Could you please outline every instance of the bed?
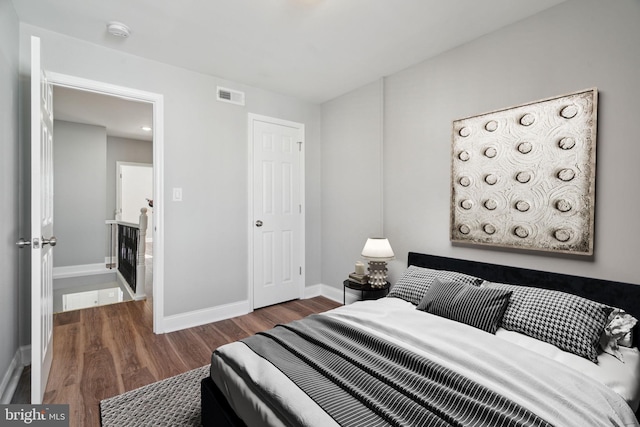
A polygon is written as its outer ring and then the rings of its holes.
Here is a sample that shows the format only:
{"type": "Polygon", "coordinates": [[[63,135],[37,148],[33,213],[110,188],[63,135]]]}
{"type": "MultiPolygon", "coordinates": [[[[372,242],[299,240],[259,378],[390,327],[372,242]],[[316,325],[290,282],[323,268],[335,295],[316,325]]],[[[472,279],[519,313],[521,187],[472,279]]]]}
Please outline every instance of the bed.
{"type": "Polygon", "coordinates": [[[203,426],[281,425],[302,426],[444,425],[639,426],[636,415],[640,398],[640,354],[636,346],[639,331],[632,321],[640,317],[640,286],[630,284],[415,253],[408,254],[408,266],[387,297],[378,300],[358,302],[276,328],[238,342],[225,345],[213,352],[210,376],[201,381],[203,426]]]}

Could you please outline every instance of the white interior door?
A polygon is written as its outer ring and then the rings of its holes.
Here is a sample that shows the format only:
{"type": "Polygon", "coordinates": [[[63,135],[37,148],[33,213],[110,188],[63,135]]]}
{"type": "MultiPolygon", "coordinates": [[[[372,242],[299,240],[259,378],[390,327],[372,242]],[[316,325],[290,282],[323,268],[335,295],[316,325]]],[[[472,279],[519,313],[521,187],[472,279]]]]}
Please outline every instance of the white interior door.
{"type": "Polygon", "coordinates": [[[52,364],[53,334],[52,247],[56,242],[53,232],[53,140],[52,89],[41,66],[40,55],[40,39],[32,36],[31,41],[31,238],[31,364],[31,404],[41,404],[52,364]]]}
{"type": "Polygon", "coordinates": [[[116,208],[120,217],[116,218],[122,221],[138,224],[141,212],[141,208],[148,208],[147,213],[149,217],[148,225],[146,234],[148,242],[152,239],[153,221],[153,209],[149,207],[148,200],[153,200],[153,164],[122,162],[117,162],[116,208]]]}
{"type": "Polygon", "coordinates": [[[250,116],[251,145],[253,156],[253,198],[252,202],[253,230],[253,254],[252,258],[253,272],[253,307],[257,308],[303,297],[304,271],[303,163],[304,155],[304,125],[256,116],[250,116]]]}

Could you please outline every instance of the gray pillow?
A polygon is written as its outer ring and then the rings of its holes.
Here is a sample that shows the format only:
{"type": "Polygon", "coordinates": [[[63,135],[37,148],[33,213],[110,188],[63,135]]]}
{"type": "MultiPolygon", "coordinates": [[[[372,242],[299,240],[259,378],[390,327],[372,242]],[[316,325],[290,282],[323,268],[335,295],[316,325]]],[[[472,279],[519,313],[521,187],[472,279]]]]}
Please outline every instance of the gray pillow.
{"type": "Polygon", "coordinates": [[[598,303],[579,296],[562,292],[532,287],[490,283],[486,282],[486,287],[513,291],[508,306],[502,319],[501,326],[506,329],[522,333],[542,341],[548,342],[563,350],[585,358],[596,363],[599,350],[599,343],[600,337],[607,323],[607,318],[612,309],[604,304],[598,303]]]}
{"type": "Polygon", "coordinates": [[[511,291],[501,289],[483,288],[458,282],[443,282],[436,278],[425,294],[417,309],[469,325],[493,334],[497,330],[511,296],[511,291]]]}
{"type": "Polygon", "coordinates": [[[389,292],[388,296],[403,299],[415,305],[419,304],[426,292],[436,278],[446,281],[463,283],[471,285],[478,286],[483,282],[483,279],[456,272],[446,271],[413,266],[409,266],[389,292]]]}

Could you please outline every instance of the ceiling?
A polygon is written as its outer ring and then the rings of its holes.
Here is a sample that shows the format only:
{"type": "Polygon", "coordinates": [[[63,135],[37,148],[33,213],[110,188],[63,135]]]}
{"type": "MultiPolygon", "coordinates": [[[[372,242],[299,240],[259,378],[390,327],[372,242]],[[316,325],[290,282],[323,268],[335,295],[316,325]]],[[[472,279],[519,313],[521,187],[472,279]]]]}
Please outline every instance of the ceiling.
{"type": "Polygon", "coordinates": [[[53,102],[54,119],[59,120],[105,127],[107,136],[148,141],[153,141],[153,132],[143,131],[142,126],[153,127],[153,111],[152,104],[128,100],[122,98],[73,89],[54,85],[53,102]]]}
{"type": "Polygon", "coordinates": [[[558,4],[566,0],[241,0],[12,0],[20,21],[110,48],[317,103],[321,103],[415,64],[421,61],[558,4]],[[106,32],[106,23],[119,20],[131,28],[131,36],[125,39],[113,37],[106,32]]]}

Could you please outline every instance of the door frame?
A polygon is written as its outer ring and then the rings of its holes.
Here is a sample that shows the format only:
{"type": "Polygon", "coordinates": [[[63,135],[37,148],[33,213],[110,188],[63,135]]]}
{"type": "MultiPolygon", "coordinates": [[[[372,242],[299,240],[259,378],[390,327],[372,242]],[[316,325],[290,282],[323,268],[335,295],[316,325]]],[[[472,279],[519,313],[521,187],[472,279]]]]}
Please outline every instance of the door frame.
{"type": "Polygon", "coordinates": [[[305,244],[306,240],[305,233],[306,227],[305,170],[305,125],[301,123],[271,117],[252,113],[248,113],[248,211],[247,215],[248,233],[248,258],[247,267],[248,277],[247,290],[251,311],[254,307],[254,271],[253,267],[254,257],[254,241],[253,243],[254,219],[254,174],[253,170],[254,154],[253,128],[255,122],[263,122],[296,128],[302,131],[301,158],[299,173],[300,186],[301,220],[300,240],[301,256],[300,261],[302,269],[300,280],[299,298],[303,298],[306,280],[306,248],[305,244]]]}
{"type": "Polygon", "coordinates": [[[165,333],[164,318],[164,98],[162,94],[154,93],[87,79],[74,76],[47,71],[47,75],[51,84],[64,87],[122,98],[134,101],[151,103],[153,110],[153,160],[154,174],[153,178],[154,188],[153,193],[154,209],[153,252],[154,256],[153,269],[153,330],[155,334],[165,333]]]}

